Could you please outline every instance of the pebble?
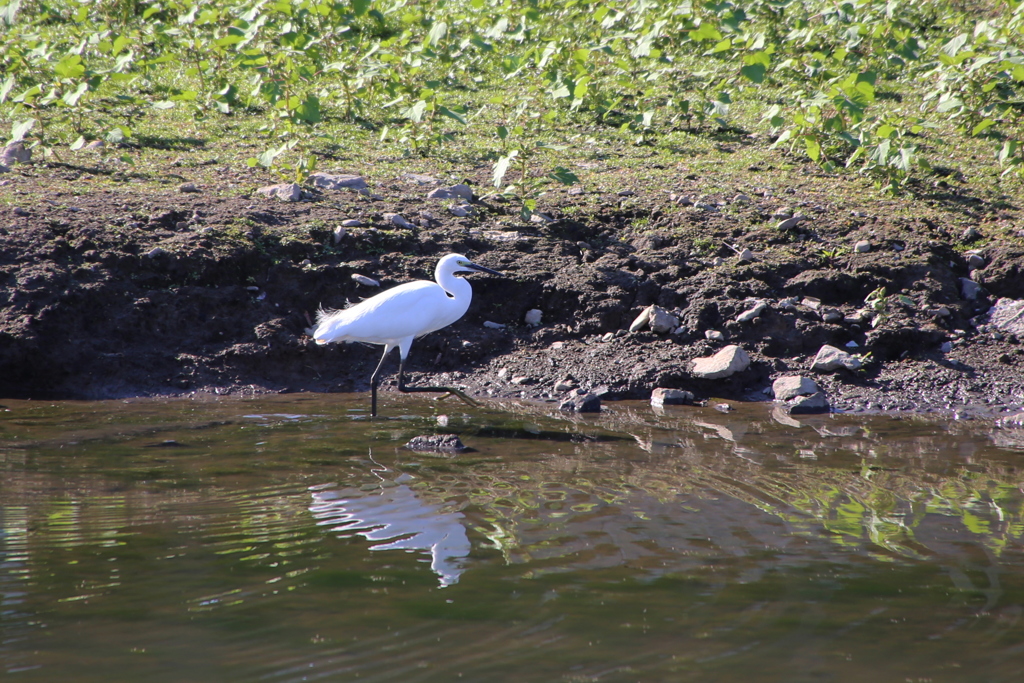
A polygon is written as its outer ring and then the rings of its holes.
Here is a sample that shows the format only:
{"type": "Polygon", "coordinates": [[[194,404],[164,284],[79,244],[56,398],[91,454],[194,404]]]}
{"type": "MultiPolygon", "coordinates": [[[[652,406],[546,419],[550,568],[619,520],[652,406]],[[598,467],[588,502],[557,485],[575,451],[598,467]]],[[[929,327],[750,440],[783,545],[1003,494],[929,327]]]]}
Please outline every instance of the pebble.
{"type": "Polygon", "coordinates": [[[733,199],[733,203],[745,204],[750,203],[751,199],[748,195],[740,193],[736,195],[733,199]]]}
{"type": "Polygon", "coordinates": [[[712,356],[694,359],[691,373],[697,378],[706,379],[721,379],[746,370],[750,364],[750,357],[742,348],[736,345],[728,345],[712,356]]]}
{"type": "Polygon", "coordinates": [[[285,183],[276,185],[266,186],[258,189],[256,192],[270,198],[276,198],[283,201],[294,202],[301,200],[302,196],[302,189],[297,183],[285,183]]]}
{"type": "Polygon", "coordinates": [[[779,222],[775,229],[782,231],[793,229],[806,218],[802,215],[798,214],[779,222]]]}
{"type": "Polygon", "coordinates": [[[545,224],[554,222],[553,218],[546,214],[540,213],[532,213],[529,219],[531,223],[540,224],[545,224]]]}
{"type": "Polygon", "coordinates": [[[524,322],[529,326],[535,327],[540,325],[542,320],[542,311],[539,309],[529,309],[524,316],[524,322]]]}
{"type": "Polygon", "coordinates": [[[500,323],[489,321],[485,321],[482,326],[489,329],[501,330],[505,328],[506,326],[500,323]]]}
{"type": "Polygon", "coordinates": [[[968,278],[960,278],[961,292],[963,298],[967,300],[977,300],[981,294],[983,290],[980,284],[968,278]]]}
{"type": "Polygon", "coordinates": [[[636,195],[635,191],[626,189],[628,190],[622,190],[617,193],[618,196],[627,197],[636,195]]]}
{"type": "Polygon", "coordinates": [[[711,260],[711,266],[715,267],[723,265],[726,263],[725,259],[721,257],[716,257],[711,260]]]}
{"type": "Polygon", "coordinates": [[[826,396],[823,392],[818,392],[808,396],[799,396],[788,402],[785,407],[786,411],[790,414],[816,414],[830,412],[831,408],[826,396]]]}
{"type": "Polygon", "coordinates": [[[449,212],[453,215],[457,217],[464,218],[470,216],[473,212],[473,208],[468,206],[462,205],[456,205],[449,208],[449,212]]]}
{"type": "Polygon", "coordinates": [[[726,403],[720,403],[713,406],[715,410],[724,413],[730,413],[733,409],[731,405],[726,403]]]}
{"type": "Polygon", "coordinates": [[[13,215],[21,217],[30,216],[29,212],[25,209],[21,207],[14,207],[12,210],[13,215]]]}
{"type": "Polygon", "coordinates": [[[3,148],[2,153],[0,153],[0,163],[9,167],[19,163],[26,163],[31,161],[32,153],[31,149],[27,148],[21,140],[10,144],[3,148]]]}
{"type": "Polygon", "coordinates": [[[347,230],[343,227],[337,227],[333,232],[333,243],[337,245],[341,242],[343,238],[347,235],[347,230]]]}
{"type": "Polygon", "coordinates": [[[819,299],[812,297],[805,297],[800,303],[804,306],[813,310],[817,311],[821,306],[821,302],[819,299]]]}
{"type": "Polygon", "coordinates": [[[601,412],[601,400],[599,396],[593,393],[582,393],[584,394],[571,396],[560,404],[559,408],[561,411],[582,413],[597,412],[601,412]]]}
{"type": "Polygon", "coordinates": [[[615,333],[613,332],[609,332],[607,333],[601,337],[601,341],[604,342],[608,342],[612,341],[615,337],[615,333]]]}
{"type": "Polygon", "coordinates": [[[457,435],[453,434],[445,434],[443,435],[423,435],[415,437],[405,444],[405,448],[417,452],[430,453],[428,452],[445,453],[460,453],[469,450],[457,435]]]}
{"type": "Polygon", "coordinates": [[[981,238],[982,234],[974,227],[970,227],[963,232],[961,236],[961,242],[973,242],[981,238]]]}
{"type": "Polygon", "coordinates": [[[413,229],[414,227],[409,221],[400,214],[396,213],[385,213],[383,215],[385,220],[394,226],[405,229],[413,229]]]}
{"type": "Polygon", "coordinates": [[[659,407],[665,405],[692,405],[695,397],[692,392],[677,389],[665,388],[657,388],[653,390],[650,401],[651,405],[655,407],[659,407]]]}
{"type": "Polygon", "coordinates": [[[533,379],[528,376],[515,376],[510,380],[512,384],[517,385],[527,385],[533,383],[533,379]]]}
{"type": "Polygon", "coordinates": [[[179,185],[178,190],[181,193],[196,193],[200,192],[199,188],[195,184],[191,182],[187,182],[179,185]]]}
{"type": "Polygon", "coordinates": [[[721,331],[715,330],[705,330],[705,336],[708,340],[717,341],[724,341],[725,335],[721,331]]]}
{"type": "Polygon", "coordinates": [[[976,270],[984,267],[986,263],[985,258],[980,255],[976,253],[968,254],[967,261],[969,270],[976,270]]]}
{"type": "Polygon", "coordinates": [[[167,251],[160,247],[155,247],[146,254],[148,258],[156,258],[167,253],[167,251]]]}
{"type": "Polygon", "coordinates": [[[316,187],[331,190],[338,190],[343,189],[359,191],[368,189],[366,178],[360,175],[344,174],[330,174],[323,172],[314,172],[308,176],[308,181],[316,187]]]}
{"type": "Polygon", "coordinates": [[[561,393],[567,392],[572,390],[576,388],[576,383],[569,379],[564,379],[559,381],[554,384],[554,391],[561,393]]]}
{"type": "Polygon", "coordinates": [[[777,400],[786,401],[796,397],[814,394],[820,391],[819,387],[813,379],[802,376],[785,376],[777,379],[773,382],[772,389],[773,395],[777,400]]]}
{"type": "Polygon", "coordinates": [[[750,262],[755,260],[755,256],[753,252],[749,248],[745,248],[738,254],[738,258],[740,262],[750,262]]]}
{"type": "Polygon", "coordinates": [[[820,348],[812,364],[811,369],[815,371],[824,372],[832,372],[841,368],[845,368],[852,371],[859,369],[863,366],[861,359],[853,356],[847,352],[830,345],[825,345],[820,348]]]}
{"type": "Polygon", "coordinates": [[[353,228],[364,227],[366,224],[362,220],[356,219],[348,219],[341,221],[340,226],[346,228],[353,228]]]}
{"type": "Polygon", "coordinates": [[[754,307],[742,313],[736,318],[736,322],[747,322],[759,317],[767,308],[767,304],[762,301],[757,303],[754,307]]]}
{"type": "Polygon", "coordinates": [[[861,240],[855,243],[854,250],[857,253],[867,253],[871,251],[872,245],[870,241],[865,240],[861,240]]]}
{"type": "Polygon", "coordinates": [[[859,344],[855,341],[851,340],[845,344],[846,348],[853,349],[859,348],[859,344]]]}
{"type": "Polygon", "coordinates": [[[502,368],[498,371],[497,376],[498,378],[503,380],[507,378],[509,374],[509,372],[508,368],[502,368]]]}
{"type": "Polygon", "coordinates": [[[373,279],[367,276],[360,274],[356,273],[352,273],[350,277],[354,281],[360,284],[367,286],[375,287],[379,287],[380,285],[379,281],[373,279]]]}
{"type": "Polygon", "coordinates": [[[438,183],[438,180],[432,176],[424,174],[412,173],[407,173],[400,177],[402,180],[419,185],[433,185],[438,183]]]}
{"type": "Polygon", "coordinates": [[[472,200],[474,195],[471,187],[462,183],[445,188],[437,188],[428,193],[427,199],[460,199],[472,200]]]}
{"type": "Polygon", "coordinates": [[[820,313],[824,323],[837,323],[843,321],[844,316],[842,312],[833,308],[823,308],[820,313]]]}
{"type": "Polygon", "coordinates": [[[678,318],[657,305],[651,305],[644,309],[631,324],[629,328],[629,332],[636,332],[648,326],[656,333],[665,333],[670,332],[679,326],[679,322],[678,318]]]}

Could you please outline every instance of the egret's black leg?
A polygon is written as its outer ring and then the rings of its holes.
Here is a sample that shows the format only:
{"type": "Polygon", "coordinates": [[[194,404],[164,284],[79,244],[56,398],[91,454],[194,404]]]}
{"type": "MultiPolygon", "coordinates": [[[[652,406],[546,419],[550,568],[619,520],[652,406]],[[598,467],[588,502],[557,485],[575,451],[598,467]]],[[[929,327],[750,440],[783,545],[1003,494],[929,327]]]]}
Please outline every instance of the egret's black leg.
{"type": "Polygon", "coordinates": [[[379,376],[383,365],[392,347],[385,346],[385,350],[374,372],[371,377],[371,417],[376,417],[377,413],[377,389],[379,376]]]}
{"type": "MultiPolygon", "coordinates": [[[[398,390],[405,393],[420,392],[432,392],[448,394],[457,396],[469,405],[478,406],[479,404],[459,389],[451,387],[435,386],[407,386],[404,382],[404,358],[400,358],[400,362],[398,378],[398,390]]],[[[444,396],[439,398],[446,398],[444,396]]]]}

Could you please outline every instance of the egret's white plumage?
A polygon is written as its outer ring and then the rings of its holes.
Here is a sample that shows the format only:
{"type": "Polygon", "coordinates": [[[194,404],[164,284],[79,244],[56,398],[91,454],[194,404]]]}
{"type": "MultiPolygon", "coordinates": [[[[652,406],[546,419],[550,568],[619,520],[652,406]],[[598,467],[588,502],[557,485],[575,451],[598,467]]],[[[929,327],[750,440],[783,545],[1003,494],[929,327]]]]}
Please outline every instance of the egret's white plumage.
{"type": "Polygon", "coordinates": [[[414,281],[390,289],[346,309],[320,312],[312,335],[318,344],[341,342],[362,342],[384,345],[384,353],[371,379],[372,399],[372,414],[376,414],[376,389],[379,372],[388,353],[397,346],[400,354],[399,387],[400,391],[445,391],[461,393],[446,387],[405,387],[403,379],[404,364],[414,339],[452,324],[466,314],[472,298],[472,286],[455,273],[478,271],[501,275],[496,271],[477,265],[461,254],[449,254],[441,259],[435,269],[435,282],[414,281]]]}

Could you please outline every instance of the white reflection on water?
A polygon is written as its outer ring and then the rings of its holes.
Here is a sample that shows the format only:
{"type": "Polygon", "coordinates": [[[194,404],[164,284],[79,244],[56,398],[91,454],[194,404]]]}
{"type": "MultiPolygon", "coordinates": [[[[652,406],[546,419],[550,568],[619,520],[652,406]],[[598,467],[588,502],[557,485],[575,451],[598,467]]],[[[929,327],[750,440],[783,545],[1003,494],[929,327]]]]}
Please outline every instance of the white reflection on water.
{"type": "Polygon", "coordinates": [[[441,588],[457,583],[463,570],[459,562],[469,554],[471,546],[465,530],[464,517],[461,513],[446,510],[443,506],[422,501],[408,485],[400,484],[367,492],[350,488],[335,489],[319,487],[311,489],[313,501],[309,508],[319,526],[329,526],[330,530],[345,536],[358,534],[375,543],[370,550],[419,550],[431,555],[431,569],[437,574],[441,588]]]}

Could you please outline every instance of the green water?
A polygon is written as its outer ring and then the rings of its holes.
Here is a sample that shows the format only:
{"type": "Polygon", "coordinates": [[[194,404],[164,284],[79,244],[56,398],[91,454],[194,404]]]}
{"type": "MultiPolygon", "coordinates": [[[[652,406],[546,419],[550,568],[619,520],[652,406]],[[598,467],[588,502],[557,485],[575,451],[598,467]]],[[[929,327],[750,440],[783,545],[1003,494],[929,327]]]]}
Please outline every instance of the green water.
{"type": "Polygon", "coordinates": [[[76,403],[4,402],[0,419],[0,676],[21,681],[1014,681],[1024,680],[1024,435],[989,424],[843,417],[781,423],[765,405],[746,406],[726,416],[710,408],[678,408],[659,415],[643,404],[614,402],[603,416],[571,419],[528,406],[466,410],[462,405],[386,397],[383,420],[367,420],[365,397],[300,395],[257,400],[76,403]],[[453,458],[415,454],[401,447],[413,435],[457,432],[473,451],[453,458]]]}

